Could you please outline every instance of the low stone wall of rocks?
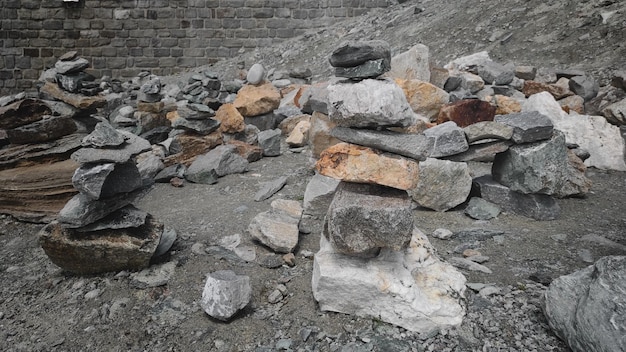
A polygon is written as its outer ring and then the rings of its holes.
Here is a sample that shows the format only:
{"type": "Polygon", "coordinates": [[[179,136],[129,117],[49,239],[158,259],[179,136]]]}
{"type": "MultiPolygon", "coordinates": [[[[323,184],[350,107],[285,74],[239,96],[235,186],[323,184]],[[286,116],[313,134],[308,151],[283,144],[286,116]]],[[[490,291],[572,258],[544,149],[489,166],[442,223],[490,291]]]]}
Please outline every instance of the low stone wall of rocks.
{"type": "Polygon", "coordinates": [[[158,75],[167,75],[189,68],[211,63],[221,58],[231,57],[241,51],[269,45],[299,35],[311,28],[320,28],[346,18],[360,15],[374,8],[387,8],[393,1],[387,0],[168,0],[80,0],[76,2],[64,0],[4,0],[1,10],[0,45],[0,94],[11,94],[21,90],[32,88],[43,70],[52,67],[58,58],[68,50],[73,50],[93,64],[89,72],[97,77],[104,75],[115,77],[134,77],[144,69],[158,75]]]}

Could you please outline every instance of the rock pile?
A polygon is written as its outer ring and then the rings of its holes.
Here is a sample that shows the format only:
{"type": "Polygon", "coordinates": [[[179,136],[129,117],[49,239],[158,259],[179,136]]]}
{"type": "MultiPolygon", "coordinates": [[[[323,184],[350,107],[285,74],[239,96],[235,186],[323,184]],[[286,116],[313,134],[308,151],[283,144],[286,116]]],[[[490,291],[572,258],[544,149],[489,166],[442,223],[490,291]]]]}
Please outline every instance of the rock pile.
{"type": "MultiPolygon", "coordinates": [[[[406,191],[414,187],[418,171],[417,161],[400,155],[346,143],[340,143],[324,151],[315,166],[320,174],[342,180],[328,209],[320,242],[320,250],[315,256],[312,281],[313,293],[321,309],[377,318],[403,327],[409,330],[429,333],[442,327],[460,324],[465,313],[463,299],[465,279],[460,273],[437,257],[425,236],[414,227],[410,199],[406,191]]],[[[390,69],[390,55],[388,45],[380,42],[348,43],[335,51],[330,60],[338,75],[347,76],[352,81],[339,81],[328,85],[329,119],[349,135],[354,128],[370,128],[354,132],[365,134],[369,140],[378,141],[383,149],[389,139],[393,147],[402,148],[404,143],[395,139],[405,137],[396,132],[381,132],[374,129],[398,126],[404,127],[414,124],[415,117],[401,89],[388,79],[376,79],[390,69]]],[[[410,150],[423,160],[422,152],[429,150],[428,137],[415,135],[415,140],[409,147],[417,145],[424,149],[410,150]]]]}
{"type": "Polygon", "coordinates": [[[54,263],[66,270],[80,274],[90,274],[113,271],[142,269],[149,266],[152,256],[164,253],[169,248],[158,248],[160,243],[173,242],[164,235],[164,226],[149,214],[134,207],[132,203],[148,191],[153,180],[143,180],[132,157],[151,148],[149,142],[128,132],[115,130],[106,120],[98,123],[92,133],[83,138],[82,143],[83,147],[72,154],[72,159],[81,165],[72,176],[73,185],[80,192],[70,200],[59,213],[57,221],[53,221],[41,230],[40,243],[45,252],[54,263]]]}

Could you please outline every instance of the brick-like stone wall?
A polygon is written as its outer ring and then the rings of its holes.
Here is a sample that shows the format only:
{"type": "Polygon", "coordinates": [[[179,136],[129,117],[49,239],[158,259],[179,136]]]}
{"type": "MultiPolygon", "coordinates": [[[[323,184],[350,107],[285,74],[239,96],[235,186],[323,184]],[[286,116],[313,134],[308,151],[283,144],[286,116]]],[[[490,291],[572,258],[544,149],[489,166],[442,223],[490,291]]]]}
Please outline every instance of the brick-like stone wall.
{"type": "Polygon", "coordinates": [[[42,70],[52,67],[59,56],[72,49],[91,62],[90,72],[96,76],[108,75],[117,78],[133,77],[144,69],[159,75],[165,75],[189,68],[214,62],[222,58],[234,56],[240,51],[269,45],[303,33],[308,29],[322,27],[346,18],[360,15],[374,8],[385,8],[395,1],[387,0],[81,0],[77,3],[60,0],[0,0],[0,95],[33,89],[42,70]]]}

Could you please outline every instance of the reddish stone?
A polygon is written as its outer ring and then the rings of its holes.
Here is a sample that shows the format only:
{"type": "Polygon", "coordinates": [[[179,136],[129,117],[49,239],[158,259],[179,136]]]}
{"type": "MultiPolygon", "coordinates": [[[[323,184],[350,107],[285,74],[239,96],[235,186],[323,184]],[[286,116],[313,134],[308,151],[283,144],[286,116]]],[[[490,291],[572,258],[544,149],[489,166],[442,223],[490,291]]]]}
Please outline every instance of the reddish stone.
{"type": "Polygon", "coordinates": [[[10,129],[25,125],[41,120],[44,115],[51,115],[52,113],[50,108],[42,101],[35,99],[24,99],[3,107],[0,107],[0,129],[10,129]]]}
{"type": "Polygon", "coordinates": [[[245,125],[244,118],[234,106],[233,104],[223,104],[216,112],[214,119],[221,122],[218,131],[226,133],[236,133],[241,132],[245,129],[245,125]]]}
{"type": "Polygon", "coordinates": [[[244,158],[249,162],[259,161],[263,156],[263,150],[260,146],[251,145],[241,141],[237,140],[229,140],[228,144],[234,145],[238,154],[244,158]]]}
{"type": "Polygon", "coordinates": [[[462,128],[481,121],[493,121],[496,112],[496,108],[487,102],[475,99],[465,99],[447,105],[442,107],[437,118],[437,123],[440,124],[448,121],[452,121],[462,128]]]}
{"type": "Polygon", "coordinates": [[[195,160],[197,156],[205,154],[212,149],[219,145],[223,144],[223,135],[219,132],[214,132],[208,135],[200,135],[188,132],[175,136],[171,146],[180,151],[175,154],[168,156],[164,161],[165,166],[170,166],[176,164],[181,164],[188,166],[195,160]]]}
{"type": "Polygon", "coordinates": [[[528,81],[524,81],[524,85],[522,91],[527,97],[544,91],[550,93],[556,100],[561,99],[570,96],[575,94],[569,90],[569,88],[562,85],[552,84],[548,84],[534,81],[530,81],[526,80],[528,81]]]}

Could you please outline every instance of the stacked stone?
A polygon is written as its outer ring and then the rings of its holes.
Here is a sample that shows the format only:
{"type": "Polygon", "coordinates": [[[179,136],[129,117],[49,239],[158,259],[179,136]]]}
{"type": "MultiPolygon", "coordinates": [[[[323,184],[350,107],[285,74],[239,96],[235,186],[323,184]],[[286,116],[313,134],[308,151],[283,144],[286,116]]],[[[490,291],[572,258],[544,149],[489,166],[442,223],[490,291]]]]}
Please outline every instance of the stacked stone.
{"type": "Polygon", "coordinates": [[[82,139],[83,147],[72,154],[72,159],[80,164],[71,181],[78,192],[59,213],[57,220],[44,227],[41,232],[40,243],[46,253],[54,263],[66,270],[81,274],[90,274],[112,271],[141,269],[149,266],[151,257],[164,253],[172,242],[171,233],[164,234],[164,226],[149,214],[134,207],[132,203],[149,191],[152,180],[143,180],[133,158],[137,154],[152,149],[149,142],[128,132],[115,130],[108,122],[103,121],[97,124],[93,132],[82,139]]]}
{"type": "Polygon", "coordinates": [[[85,72],[84,70],[89,67],[89,61],[78,56],[76,51],[70,51],[59,57],[59,59],[55,64],[54,71],[56,72],[55,76],[58,86],[64,90],[71,93],[81,94],[87,96],[93,96],[103,91],[93,75],[85,72]]]}
{"type": "Polygon", "coordinates": [[[205,71],[201,74],[193,74],[188,80],[187,85],[181,89],[181,98],[192,103],[203,104],[207,105],[216,110],[217,110],[222,103],[226,101],[226,99],[230,93],[223,89],[222,83],[215,72],[209,71],[205,71]]]}
{"type": "Polygon", "coordinates": [[[406,190],[414,188],[418,179],[418,161],[425,159],[433,145],[432,139],[420,134],[411,135],[387,130],[392,127],[406,127],[415,123],[416,118],[401,89],[392,80],[379,78],[390,68],[390,50],[386,43],[379,41],[344,44],[331,55],[330,62],[335,68],[336,76],[347,78],[328,85],[329,119],[338,126],[333,132],[333,136],[346,141],[325,149],[315,167],[320,174],[341,180],[327,212],[319,251],[315,257],[312,283],[314,296],[322,309],[377,318],[410,330],[427,333],[442,327],[460,324],[465,311],[462,301],[465,278],[456,270],[436,257],[426,237],[415,228],[411,208],[411,201],[406,190]],[[421,275],[437,277],[436,281],[416,279],[421,275]],[[427,293],[435,291],[447,293],[434,295],[427,293]]]}
{"type": "Polygon", "coordinates": [[[140,88],[137,97],[137,103],[136,110],[133,115],[135,123],[139,128],[135,132],[140,135],[150,136],[156,134],[165,134],[171,130],[171,123],[166,117],[164,109],[165,103],[162,101],[163,95],[161,91],[162,87],[160,79],[154,75],[150,75],[147,80],[140,88]]]}

